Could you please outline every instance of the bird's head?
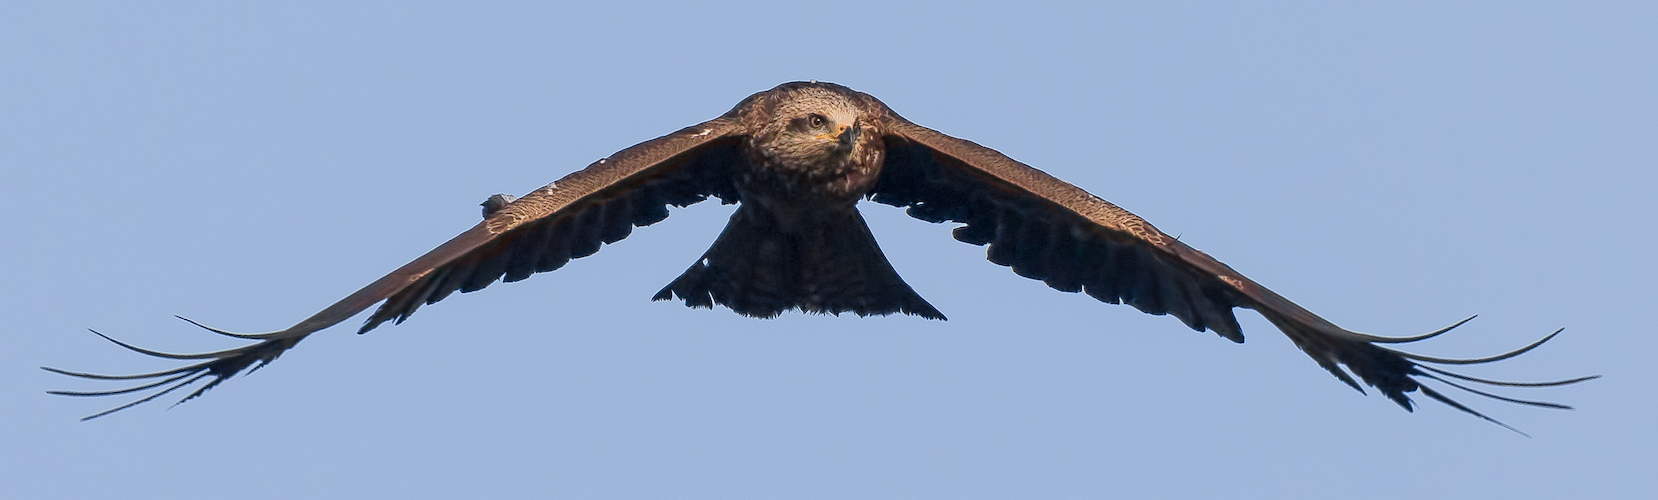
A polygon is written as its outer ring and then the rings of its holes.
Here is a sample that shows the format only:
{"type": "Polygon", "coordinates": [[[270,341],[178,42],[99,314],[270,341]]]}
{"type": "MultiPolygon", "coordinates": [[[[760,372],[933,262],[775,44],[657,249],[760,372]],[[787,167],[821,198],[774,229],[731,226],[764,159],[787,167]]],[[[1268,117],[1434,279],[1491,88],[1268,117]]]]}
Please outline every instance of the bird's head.
{"type": "Polygon", "coordinates": [[[777,99],[771,110],[765,147],[784,164],[817,165],[842,163],[861,147],[859,140],[867,124],[861,118],[861,108],[847,93],[833,87],[815,85],[777,90],[777,99]]]}
{"type": "Polygon", "coordinates": [[[791,119],[788,128],[799,142],[816,144],[820,149],[827,149],[843,153],[850,150],[854,145],[859,133],[859,119],[854,111],[838,108],[815,111],[808,111],[791,119]]]}

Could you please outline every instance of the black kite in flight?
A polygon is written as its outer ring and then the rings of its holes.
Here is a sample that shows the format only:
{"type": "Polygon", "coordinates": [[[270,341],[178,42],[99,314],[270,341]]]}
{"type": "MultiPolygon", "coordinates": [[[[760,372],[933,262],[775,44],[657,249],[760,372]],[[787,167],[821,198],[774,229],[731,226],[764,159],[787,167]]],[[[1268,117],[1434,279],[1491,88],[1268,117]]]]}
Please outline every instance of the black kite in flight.
{"type": "Polygon", "coordinates": [[[903,313],[941,320],[945,316],[910,288],[888,263],[855,206],[863,199],[900,207],[921,221],[959,223],[954,238],[975,245],[988,245],[987,259],[1064,292],[1084,292],[1102,302],[1128,304],[1146,313],[1172,315],[1196,331],[1210,330],[1237,343],[1244,339],[1232,309],[1256,309],[1323,368],[1361,392],[1360,379],[1409,411],[1413,390],[1485,420],[1496,421],[1420,383],[1425,378],[1499,400],[1555,408],[1565,405],[1508,398],[1473,389],[1448,379],[1502,386],[1554,386],[1595,377],[1536,383],[1514,383],[1468,377],[1428,366],[1488,363],[1516,356],[1544,343],[1560,331],[1518,350],[1480,359],[1447,359],[1410,354],[1382,346],[1432,338],[1466,322],[1412,338],[1379,337],[1345,330],[1308,311],[1113,204],[991,149],[908,122],[870,95],[829,83],[794,82],[752,95],[718,118],[630,147],[518,199],[498,194],[484,203],[485,221],[292,327],[270,333],[240,334],[196,324],[214,332],[258,343],[224,351],[183,355],[148,350],[105,337],[123,347],[158,358],[201,362],[160,372],[119,376],[46,369],[71,376],[105,380],[155,380],[137,387],[97,392],[53,391],[64,396],[107,396],[165,387],[156,394],[86,418],[95,418],[151,400],[208,376],[211,380],[179,402],[190,400],[239,372],[271,362],[306,337],[379,304],[358,333],[390,321],[403,322],[423,304],[434,304],[456,291],[473,292],[500,280],[511,282],[556,269],[668,216],[668,206],[683,207],[714,197],[740,205],[717,240],[697,262],[655,295],[654,300],[682,299],[690,307],[726,306],[742,315],[766,318],[794,308],[809,313],[876,315],[903,313]]]}

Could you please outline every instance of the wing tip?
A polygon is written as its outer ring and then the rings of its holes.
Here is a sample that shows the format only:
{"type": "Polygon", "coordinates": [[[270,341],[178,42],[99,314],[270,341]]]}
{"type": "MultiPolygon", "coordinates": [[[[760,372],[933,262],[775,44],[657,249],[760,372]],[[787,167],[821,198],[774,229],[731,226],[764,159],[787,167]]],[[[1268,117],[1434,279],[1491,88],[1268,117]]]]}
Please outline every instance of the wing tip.
{"type": "MultiPolygon", "coordinates": [[[[1430,380],[1488,399],[1542,408],[1570,410],[1570,406],[1553,402],[1515,398],[1477,389],[1450,379],[1491,386],[1528,388],[1565,386],[1597,379],[1601,375],[1591,375],[1539,382],[1516,382],[1470,376],[1449,371],[1431,365],[1465,365],[1489,363],[1509,359],[1533,350],[1559,335],[1564,329],[1558,329],[1538,340],[1516,349],[1492,356],[1473,358],[1448,358],[1417,355],[1378,345],[1421,341],[1439,336],[1474,319],[1470,317],[1427,334],[1398,338],[1369,336],[1348,331],[1329,332],[1305,324],[1288,322],[1268,314],[1269,319],[1287,333],[1295,343],[1338,378],[1357,388],[1356,382],[1348,371],[1368,385],[1376,388],[1388,398],[1408,411],[1413,410],[1414,404],[1408,393],[1417,392],[1460,411],[1493,423],[1522,435],[1529,435],[1512,426],[1491,417],[1427,385],[1430,380]],[[1378,338],[1386,340],[1361,340],[1366,338],[1378,338]],[[1335,368],[1339,364],[1347,370],[1335,368]]],[[[1339,328],[1324,322],[1327,328],[1339,328]]]]}
{"type": "MultiPolygon", "coordinates": [[[[184,367],[138,374],[112,375],[74,371],[45,366],[39,367],[46,371],[72,377],[96,380],[133,380],[162,379],[129,387],[106,390],[86,391],[50,390],[48,394],[73,397],[99,397],[120,395],[160,388],[157,392],[127,403],[81,418],[82,422],[104,417],[149,402],[190,385],[205,377],[213,377],[208,383],[172,405],[176,406],[204,394],[209,390],[240,373],[254,371],[274,360],[302,339],[306,334],[288,336],[276,335],[283,332],[274,332],[256,343],[237,348],[196,354],[173,354],[141,348],[118,340],[96,331],[92,332],[97,335],[129,350],[157,358],[172,360],[204,360],[184,367]]],[[[249,334],[230,334],[242,338],[249,334]]],[[[222,330],[204,327],[217,333],[222,330]]]]}

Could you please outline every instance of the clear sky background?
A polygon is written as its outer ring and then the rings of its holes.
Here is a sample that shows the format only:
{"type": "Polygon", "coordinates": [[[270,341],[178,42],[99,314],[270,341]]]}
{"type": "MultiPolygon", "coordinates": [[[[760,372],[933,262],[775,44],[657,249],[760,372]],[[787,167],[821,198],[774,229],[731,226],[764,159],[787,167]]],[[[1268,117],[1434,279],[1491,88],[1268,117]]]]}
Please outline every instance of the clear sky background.
{"type": "Polygon", "coordinates": [[[781,498],[1628,497],[1651,491],[1658,446],[1654,325],[1658,134],[1658,8],[1652,3],[1238,3],[905,5],[853,2],[593,5],[288,2],[262,8],[211,2],[7,2],[0,6],[0,225],[4,230],[0,301],[0,498],[781,498]],[[648,300],[712,242],[732,207],[699,204],[559,271],[430,305],[407,323],[358,337],[347,325],[315,335],[272,365],[168,412],[163,402],[82,424],[77,418],[126,401],[65,399],[42,391],[114,387],[45,373],[37,365],[122,373],[174,366],[124,351],[85,332],[90,327],[148,347],[190,352],[240,345],[173,320],[175,313],[235,331],[268,331],[290,325],[476,223],[478,203],[493,192],[523,194],[627,146],[721,114],[750,93],[800,79],[832,80],[875,95],[915,122],[992,147],[1117,203],[1340,325],[1374,334],[1416,335],[1478,312],[1479,320],[1413,350],[1444,357],[1495,354],[1566,326],[1556,342],[1520,358],[1468,372],[1529,381],[1598,373],[1606,378],[1574,387],[1504,392],[1578,405],[1569,413],[1463,398],[1535,437],[1529,439],[1429,401],[1413,414],[1335,381],[1252,311],[1239,313],[1250,342],[1241,346],[1163,318],[1053,290],[984,261],[984,251],[882,204],[864,210],[894,267],[950,321],[790,315],[767,321],[648,300]]]}

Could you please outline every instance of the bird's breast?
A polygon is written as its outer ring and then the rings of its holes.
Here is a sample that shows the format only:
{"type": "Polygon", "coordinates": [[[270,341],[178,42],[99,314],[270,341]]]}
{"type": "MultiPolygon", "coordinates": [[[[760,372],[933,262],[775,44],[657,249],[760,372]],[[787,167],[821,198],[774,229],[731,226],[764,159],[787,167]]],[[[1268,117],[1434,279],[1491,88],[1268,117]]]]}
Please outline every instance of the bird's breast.
{"type": "Polygon", "coordinates": [[[749,166],[739,169],[734,183],[745,205],[750,205],[790,222],[789,226],[809,225],[815,220],[839,220],[855,210],[856,203],[874,187],[880,169],[881,153],[841,156],[833,161],[815,162],[788,162],[761,155],[749,155],[749,166]]]}

